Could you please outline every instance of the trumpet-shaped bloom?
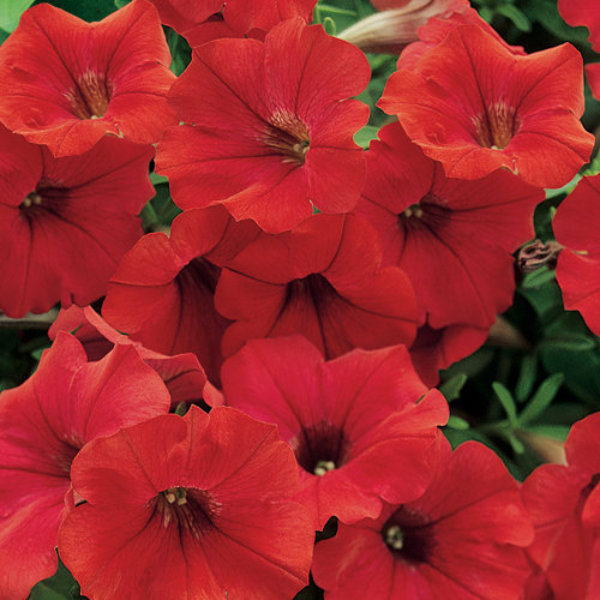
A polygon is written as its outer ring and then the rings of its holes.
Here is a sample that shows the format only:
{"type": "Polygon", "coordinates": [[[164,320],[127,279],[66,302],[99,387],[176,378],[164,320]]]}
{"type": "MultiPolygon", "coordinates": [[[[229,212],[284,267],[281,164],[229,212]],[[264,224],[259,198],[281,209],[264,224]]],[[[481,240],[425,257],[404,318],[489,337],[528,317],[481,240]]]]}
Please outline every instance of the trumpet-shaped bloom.
{"type": "Polygon", "coordinates": [[[406,272],[414,287],[418,306],[418,326],[428,323],[432,328],[438,329],[457,324],[483,329],[492,325],[497,315],[507,309],[512,302],[515,285],[512,252],[534,236],[533,212],[536,205],[545,199],[543,191],[526,184],[506,171],[498,171],[478,181],[466,181],[446,178],[441,165],[426,156],[418,146],[410,141],[399,124],[395,123],[384,128],[379,133],[380,141],[374,141],[367,156],[367,180],[363,195],[355,211],[378,229],[384,248],[384,264],[398,265],[406,272]]]}
{"type": "Polygon", "coordinates": [[[158,147],[157,171],[169,178],[174,200],[183,209],[222,203],[236,219],[253,219],[266,231],[275,233],[291,229],[313,213],[313,204],[323,213],[347,213],[357,202],[364,180],[364,153],[353,141],[353,135],[367,122],[368,106],[348,98],[361,92],[369,81],[369,66],[363,54],[350,44],[327,35],[320,26],[306,26],[301,18],[284,21],[272,29],[263,43],[252,39],[218,40],[195,49],[191,64],[172,88],[168,99],[186,125],[169,129],[158,147]]]}
{"type": "Polygon", "coordinates": [[[582,58],[578,51],[568,44],[526,56],[517,56],[477,25],[465,25],[453,29],[442,42],[424,55],[413,69],[401,69],[390,77],[378,106],[390,114],[396,114],[411,140],[420,145],[426,155],[442,163],[447,176],[464,179],[479,179],[503,167],[520,175],[524,181],[540,187],[559,187],[568,183],[589,157],[593,146],[593,136],[584,130],[579,120],[584,109],[582,58]]]}
{"type": "Polygon", "coordinates": [[[573,425],[565,443],[567,465],[550,464],[538,467],[524,483],[522,493],[524,503],[533,520],[536,533],[535,540],[528,552],[542,569],[555,598],[567,598],[575,600],[590,600],[597,597],[600,586],[600,478],[600,413],[595,413],[573,425]]]}
{"type": "Polygon", "coordinates": [[[278,439],[275,427],[254,420],[233,408],[215,408],[209,416],[193,405],[185,418],[174,415],[164,415],[89,444],[75,460],[72,472],[74,488],[87,502],[71,512],[60,530],[59,547],[62,559],[81,585],[82,593],[95,599],[163,600],[169,598],[263,598],[288,600],[308,582],[314,535],[304,507],[290,500],[298,485],[297,467],[290,448],[278,439]]]}
{"type": "Polygon", "coordinates": [[[0,393],[0,529],[0,599],[7,600],[25,599],[30,589],[38,580],[51,576],[57,568],[56,548],[59,526],[72,503],[70,471],[73,459],[84,445],[93,439],[114,434],[119,429],[165,413],[169,410],[170,397],[160,377],[140,359],[132,347],[118,345],[101,361],[88,364],[83,346],[73,336],[60,332],[51,349],[45,352],[34,375],[18,388],[0,393]]]}
{"type": "Polygon", "coordinates": [[[252,37],[263,38],[268,31],[281,21],[296,17],[302,17],[306,23],[310,23],[316,0],[279,0],[275,3],[271,0],[228,0],[224,4],[223,0],[196,0],[192,3],[187,0],[150,0],[158,9],[162,22],[170,26],[187,39],[190,46],[194,47],[211,40],[226,37],[252,37]]]}
{"type": "Polygon", "coordinates": [[[138,213],[154,193],[148,174],[149,163],[153,156],[152,148],[114,139],[103,139],[91,150],[81,156],[54,158],[48,149],[30,143],[0,126],[0,261],[3,279],[0,289],[0,310],[12,317],[21,317],[30,311],[43,314],[59,301],[65,306],[72,304],[85,305],[96,300],[105,293],[107,281],[121,258],[143,234],[138,213]]]}
{"type": "Polygon", "coordinates": [[[300,333],[312,342],[329,360],[356,348],[375,349],[396,344],[410,344],[416,335],[414,293],[406,275],[397,267],[380,268],[382,254],[377,234],[367,222],[354,216],[315,215],[290,232],[275,235],[262,234],[235,257],[221,275],[215,294],[216,309],[228,319],[235,321],[224,334],[222,348],[225,356],[229,356],[241,348],[247,339],[284,336],[300,333]]]}
{"type": "Polygon", "coordinates": [[[214,306],[214,293],[223,265],[260,232],[252,222],[236,223],[221,206],[205,210],[189,210],[178,216],[172,223],[170,238],[162,233],[152,233],[145,236],[127,253],[109,282],[107,295],[103,305],[103,316],[109,324],[154,351],[170,355],[191,352],[196,355],[212,383],[220,385],[220,367],[223,360],[220,349],[223,333],[230,322],[218,313],[214,306]]]}
{"type": "MultiPolygon", "coordinates": [[[[168,356],[147,349],[140,343],[120,333],[112,327],[90,306],[83,308],[73,306],[68,309],[62,310],[48,332],[50,339],[54,339],[59,331],[72,332],[83,345],[89,360],[93,361],[102,359],[115,345],[130,345],[134,347],[142,360],[156,371],[164,382],[171,396],[173,408],[181,402],[192,402],[204,399],[208,401],[215,391],[211,389],[203,369],[196,356],[190,353],[168,356]]],[[[211,398],[210,405],[215,402],[211,398]]]]}
{"type": "Polygon", "coordinates": [[[176,76],[169,71],[170,56],[156,11],[146,0],[135,0],[102,21],[90,24],[48,4],[34,6],[23,14],[16,30],[0,48],[0,120],[12,131],[20,134],[33,143],[47,145],[55,156],[77,155],[88,150],[107,134],[146,144],[155,143],[166,127],[177,123],[177,119],[167,104],[166,95],[176,76]]]}
{"type": "Polygon", "coordinates": [[[366,519],[352,526],[340,525],[335,537],[317,544],[313,567],[315,582],[324,589],[326,600],[353,598],[376,598],[380,600],[506,600],[518,598],[530,569],[522,547],[530,543],[533,535],[531,523],[520,501],[517,485],[500,460],[491,450],[478,443],[467,442],[451,453],[449,443],[442,439],[435,472],[426,491],[417,501],[399,505],[386,505],[378,520],[366,519]]]}
{"type": "Polygon", "coordinates": [[[342,522],[352,523],[366,517],[377,518],[382,508],[382,499],[391,502],[411,501],[423,493],[431,473],[431,450],[438,435],[437,425],[445,424],[448,416],[447,402],[438,391],[427,389],[416,375],[405,347],[399,346],[373,351],[356,350],[332,361],[325,361],[321,353],[302,336],[287,338],[250,341],[241,351],[226,361],[223,367],[223,384],[226,403],[254,417],[277,425],[280,437],[292,447],[299,465],[301,487],[299,498],[311,511],[316,529],[322,529],[330,517],[336,515],[342,522]]]}
{"type": "Polygon", "coordinates": [[[556,270],[556,277],[562,291],[565,309],[579,311],[590,328],[596,335],[600,335],[600,244],[597,228],[600,221],[600,175],[585,177],[578,184],[576,188],[560,205],[552,222],[556,240],[566,247],[559,254],[556,270]]]}

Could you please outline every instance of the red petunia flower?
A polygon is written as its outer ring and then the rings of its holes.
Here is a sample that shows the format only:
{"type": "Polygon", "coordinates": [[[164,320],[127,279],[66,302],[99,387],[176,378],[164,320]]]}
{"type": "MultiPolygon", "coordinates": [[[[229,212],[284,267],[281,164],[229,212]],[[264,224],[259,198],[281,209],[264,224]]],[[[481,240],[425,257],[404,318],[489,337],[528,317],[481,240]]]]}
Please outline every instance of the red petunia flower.
{"type": "Polygon", "coordinates": [[[600,53],[600,4],[595,0],[558,0],[558,9],[561,15],[566,22],[573,26],[582,26],[587,27],[590,33],[589,39],[592,44],[595,51],[600,53]]]}
{"type": "Polygon", "coordinates": [[[20,134],[33,143],[47,145],[55,156],[77,155],[88,150],[107,134],[144,144],[156,143],[165,128],[179,122],[166,102],[166,95],[176,76],[169,71],[170,56],[156,11],[146,0],[135,0],[102,21],[90,24],[48,4],[34,6],[22,15],[19,26],[0,48],[0,119],[10,130],[20,134]]]}
{"type": "Polygon", "coordinates": [[[553,220],[553,227],[556,238],[565,247],[559,255],[556,270],[557,281],[561,288],[566,309],[579,311],[590,328],[596,335],[600,335],[600,240],[598,234],[598,225],[600,221],[600,174],[592,177],[585,177],[580,181],[575,189],[560,205],[553,220]]]}
{"type": "Polygon", "coordinates": [[[193,3],[186,0],[150,0],[158,9],[162,22],[172,27],[187,40],[191,47],[195,47],[212,40],[227,37],[251,37],[263,39],[266,33],[281,21],[301,16],[306,23],[311,23],[313,10],[317,0],[279,0],[275,3],[271,0],[228,0],[224,4],[223,0],[197,0],[193,3]]]}
{"type": "Polygon", "coordinates": [[[74,489],[88,501],[70,513],[60,530],[59,545],[60,556],[81,585],[82,593],[95,599],[162,600],[168,598],[268,598],[288,600],[308,582],[314,534],[304,508],[290,499],[298,487],[297,465],[289,447],[278,439],[275,427],[261,423],[231,408],[215,408],[209,416],[193,405],[184,419],[175,415],[165,415],[89,444],[74,461],[72,472],[74,489]]]}
{"type": "Polygon", "coordinates": [[[527,185],[503,169],[477,181],[466,181],[446,178],[440,164],[425,156],[419,147],[411,142],[397,122],[379,131],[380,141],[374,141],[367,155],[367,180],[362,198],[355,210],[356,214],[368,220],[379,232],[384,248],[384,264],[398,265],[406,272],[413,285],[417,299],[419,327],[427,322],[431,328],[438,329],[457,324],[483,329],[490,327],[498,315],[512,304],[515,285],[512,252],[534,236],[533,213],[536,204],[544,200],[543,190],[527,185]]]}
{"type": "Polygon", "coordinates": [[[224,334],[222,348],[226,357],[240,349],[247,339],[284,336],[300,333],[317,346],[328,360],[356,348],[374,349],[397,344],[411,344],[415,334],[415,314],[414,293],[406,275],[397,267],[381,268],[381,247],[376,233],[368,223],[354,216],[315,215],[290,232],[275,235],[263,234],[236,256],[227,269],[223,270],[215,294],[216,309],[228,319],[235,321],[224,334]]]}
{"type": "Polygon", "coordinates": [[[532,518],[536,533],[535,540],[528,552],[542,569],[555,598],[574,600],[591,600],[597,598],[600,587],[600,478],[600,413],[595,413],[574,424],[565,443],[565,451],[568,466],[553,464],[539,466],[524,483],[522,491],[523,501],[532,518]]]}
{"type": "Polygon", "coordinates": [[[3,279],[0,289],[0,309],[11,317],[20,318],[30,311],[43,314],[59,301],[66,307],[73,303],[85,306],[105,293],[107,280],[123,255],[143,233],[138,213],[154,193],[148,174],[149,163],[153,156],[153,149],[116,139],[103,139],[89,152],[77,157],[54,158],[47,148],[31,144],[19,136],[12,134],[0,125],[0,257],[3,279]]]}
{"type": "Polygon", "coordinates": [[[340,525],[335,538],[317,543],[312,572],[316,583],[325,590],[325,599],[365,598],[415,600],[503,600],[516,599],[530,570],[522,547],[532,540],[531,524],[519,500],[517,484],[509,474],[502,462],[491,450],[473,441],[459,446],[452,454],[447,440],[441,438],[439,459],[435,473],[426,492],[416,501],[400,505],[387,505],[377,520],[366,519],[353,526],[340,525]]]}
{"type": "Polygon", "coordinates": [[[300,18],[286,21],[271,29],[264,43],[249,39],[218,40],[195,49],[191,64],[173,87],[168,99],[186,125],[168,130],[158,147],[157,171],[169,178],[175,202],[184,209],[222,203],[236,219],[253,219],[266,231],[275,233],[290,229],[313,213],[313,204],[324,213],[345,213],[355,206],[364,180],[364,153],[353,141],[353,134],[367,122],[368,106],[347,98],[361,92],[369,81],[369,66],[363,54],[351,45],[327,35],[320,26],[307,27],[300,18]]]}
{"type": "Polygon", "coordinates": [[[466,25],[453,29],[443,41],[423,56],[413,70],[401,69],[390,77],[379,105],[390,114],[396,114],[411,140],[420,145],[426,155],[442,163],[447,176],[465,179],[479,179],[502,167],[520,175],[524,181],[540,187],[559,187],[567,183],[590,157],[594,136],[584,130],[579,120],[584,108],[581,54],[568,44],[526,56],[517,56],[478,26],[466,25]]]}
{"type": "Polygon", "coordinates": [[[431,386],[437,385],[439,381],[439,371],[447,368],[454,363],[472,354],[484,344],[487,338],[489,329],[458,324],[446,326],[436,330],[426,323],[417,329],[417,336],[410,348],[410,354],[416,372],[426,385],[431,386]]]}
{"type": "Polygon", "coordinates": [[[276,424],[280,437],[292,447],[300,468],[301,491],[298,498],[311,510],[316,529],[322,529],[330,517],[336,515],[342,522],[351,523],[366,517],[377,517],[382,510],[382,499],[389,502],[411,501],[422,494],[429,480],[431,469],[431,451],[438,434],[437,426],[445,423],[448,417],[447,403],[439,391],[426,389],[413,370],[407,350],[402,346],[373,351],[356,350],[327,363],[320,352],[302,336],[288,338],[251,341],[240,351],[223,364],[223,385],[226,403],[258,419],[276,424]]]}
{"type": "Polygon", "coordinates": [[[397,62],[398,69],[414,69],[423,55],[441,42],[452,30],[461,25],[472,24],[478,26],[513,53],[519,55],[526,55],[522,47],[508,45],[493,27],[480,17],[478,12],[470,6],[469,1],[462,3],[452,12],[443,18],[437,16],[430,19],[418,30],[418,41],[414,42],[404,49],[397,62]]]}
{"type": "Polygon", "coordinates": [[[139,342],[132,340],[109,325],[93,308],[72,306],[68,310],[62,309],[48,332],[50,339],[54,339],[59,331],[72,332],[83,345],[89,360],[100,360],[116,345],[132,345],[144,362],[155,370],[164,382],[171,396],[173,408],[181,402],[188,403],[205,399],[211,406],[214,402],[221,403],[219,396],[213,397],[216,392],[207,380],[205,373],[196,356],[190,353],[168,356],[147,349],[139,342]]]}
{"type": "Polygon", "coordinates": [[[197,356],[211,382],[220,385],[220,367],[223,359],[220,350],[222,335],[230,322],[219,314],[214,307],[214,291],[223,265],[260,232],[252,222],[236,223],[222,207],[215,207],[207,210],[189,210],[178,216],[172,223],[170,238],[162,233],[152,233],[145,236],[126,254],[109,282],[102,312],[108,323],[120,331],[126,333],[149,349],[169,355],[191,352],[197,356]]]}
{"type": "Polygon", "coordinates": [[[60,332],[50,350],[45,352],[34,375],[21,386],[0,393],[0,516],[0,598],[7,600],[25,599],[30,589],[38,580],[51,576],[57,568],[56,547],[58,539],[58,529],[72,500],[68,498],[71,490],[70,471],[73,458],[86,443],[95,438],[114,434],[119,429],[168,412],[171,398],[160,378],[150,367],[144,365],[133,348],[119,345],[98,363],[87,363],[85,352],[79,342],[70,335],[60,332]]]}

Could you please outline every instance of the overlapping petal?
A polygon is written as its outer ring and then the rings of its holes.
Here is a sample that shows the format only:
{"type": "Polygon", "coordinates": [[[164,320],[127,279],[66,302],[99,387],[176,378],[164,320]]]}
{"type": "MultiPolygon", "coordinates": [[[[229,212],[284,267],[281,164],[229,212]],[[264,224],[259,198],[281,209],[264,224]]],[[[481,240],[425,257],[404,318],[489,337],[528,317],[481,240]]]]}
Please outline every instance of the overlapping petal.
{"type": "Polygon", "coordinates": [[[354,216],[315,215],[290,232],[275,235],[263,234],[236,256],[221,276],[214,296],[218,311],[233,322],[225,332],[222,345],[225,356],[233,354],[250,338],[286,336],[301,332],[328,358],[334,358],[354,348],[374,349],[396,344],[411,344],[415,334],[415,313],[414,294],[406,275],[397,267],[381,267],[381,249],[376,233],[368,223],[354,216]]]}
{"type": "Polygon", "coordinates": [[[426,492],[419,500],[401,505],[387,505],[378,520],[366,519],[353,526],[340,525],[334,538],[317,544],[313,569],[316,583],[325,589],[325,598],[331,599],[355,597],[359,594],[382,599],[435,600],[442,597],[454,600],[515,599],[521,591],[529,569],[522,547],[530,543],[532,536],[531,524],[519,500],[517,485],[497,456],[483,445],[471,442],[461,445],[451,454],[449,444],[443,440],[435,473],[426,492]]]}
{"type": "Polygon", "coordinates": [[[556,271],[557,280],[561,288],[566,310],[578,310],[594,333],[600,336],[600,242],[597,229],[600,218],[600,175],[583,178],[572,193],[560,204],[553,221],[553,228],[557,241],[565,246],[559,256],[556,271]]]}
{"type": "Polygon", "coordinates": [[[540,187],[559,187],[566,184],[589,158],[593,144],[593,136],[584,130],[579,120],[583,110],[582,57],[569,43],[527,56],[517,56],[478,26],[464,25],[451,31],[443,41],[423,56],[413,70],[401,69],[390,77],[379,105],[390,114],[396,114],[410,138],[422,148],[426,155],[441,162],[447,176],[465,179],[479,179],[502,167],[517,173],[527,182],[540,187]]]}
{"type": "Polygon", "coordinates": [[[72,500],[65,498],[70,489],[71,461],[85,444],[96,437],[112,435],[119,429],[167,412],[170,405],[170,397],[164,385],[156,373],[142,362],[133,348],[118,345],[100,362],[88,364],[82,345],[69,334],[59,333],[51,349],[45,353],[35,374],[20,387],[3,392],[0,396],[0,476],[3,483],[0,487],[0,598],[7,599],[25,598],[34,583],[53,574],[57,565],[55,549],[58,538],[58,529],[72,500]]]}
{"type": "Polygon", "coordinates": [[[465,181],[446,178],[440,164],[425,156],[419,147],[411,142],[398,123],[383,128],[367,156],[368,175],[364,192],[355,212],[372,223],[379,232],[384,248],[384,264],[398,265],[407,273],[415,289],[419,312],[418,323],[437,329],[457,325],[485,329],[495,321],[496,315],[507,309],[512,302],[515,286],[512,252],[534,236],[533,212],[536,205],[545,199],[543,191],[523,183],[509,173],[500,171],[476,181],[465,181]]]}
{"type": "Polygon", "coordinates": [[[55,156],[78,155],[90,149],[106,134],[145,144],[157,142],[166,127],[177,123],[177,119],[167,104],[166,95],[175,77],[169,70],[170,56],[156,11],[146,0],[135,0],[102,21],[89,24],[48,4],[34,6],[23,14],[19,27],[0,48],[0,119],[10,130],[26,137],[30,142],[47,145],[55,156]]]}
{"type": "Polygon", "coordinates": [[[144,236],[124,258],[109,282],[107,295],[103,307],[103,315],[109,324],[140,342],[147,348],[168,355],[191,352],[196,355],[212,383],[219,385],[219,372],[222,361],[220,347],[222,336],[229,322],[215,310],[213,297],[222,266],[257,235],[259,230],[251,222],[237,223],[220,206],[205,210],[191,210],[179,215],[172,224],[170,239],[164,233],[152,233],[144,236]]]}
{"type": "Polygon", "coordinates": [[[329,36],[319,27],[307,27],[302,19],[291,19],[273,27],[263,43],[256,40],[219,40],[195,49],[191,64],[173,87],[168,99],[186,125],[168,130],[158,148],[157,163],[159,173],[169,176],[175,202],[184,209],[222,203],[236,219],[253,219],[266,231],[275,233],[290,229],[312,214],[312,202],[321,212],[334,213],[347,212],[356,204],[364,178],[364,159],[362,151],[353,141],[353,135],[367,121],[368,109],[364,104],[346,98],[359,94],[368,82],[369,70],[364,55],[351,45],[329,36]]]}
{"type": "Polygon", "coordinates": [[[357,350],[327,363],[318,350],[301,336],[287,338],[251,341],[223,365],[224,394],[227,404],[240,409],[254,417],[277,425],[280,437],[293,447],[300,468],[301,488],[299,497],[312,513],[316,529],[322,529],[330,517],[336,515],[342,522],[351,523],[367,516],[377,517],[382,509],[382,500],[397,502],[417,498],[424,490],[430,474],[431,449],[437,437],[437,426],[447,420],[447,404],[439,392],[427,389],[417,377],[405,347],[394,347],[370,352],[357,350]]]}
{"type": "Polygon", "coordinates": [[[153,156],[152,148],[114,139],[103,139],[89,152],[77,157],[54,158],[47,148],[31,144],[0,126],[0,261],[3,266],[3,284],[0,290],[0,309],[11,317],[21,317],[30,311],[38,313],[45,312],[60,300],[65,307],[71,304],[86,305],[105,294],[107,281],[121,258],[142,234],[141,222],[137,215],[154,192],[148,176],[148,165],[153,156]]]}
{"type": "Polygon", "coordinates": [[[60,532],[61,555],[82,586],[82,593],[98,599],[120,597],[135,599],[222,597],[290,598],[307,583],[312,553],[313,532],[303,507],[289,500],[299,485],[293,453],[279,440],[274,427],[256,421],[231,408],[215,408],[209,417],[193,405],[184,419],[172,414],[160,417],[88,445],[73,465],[74,488],[87,502],[70,513],[60,532]],[[91,536],[96,542],[80,546],[81,535],[91,536]]]}

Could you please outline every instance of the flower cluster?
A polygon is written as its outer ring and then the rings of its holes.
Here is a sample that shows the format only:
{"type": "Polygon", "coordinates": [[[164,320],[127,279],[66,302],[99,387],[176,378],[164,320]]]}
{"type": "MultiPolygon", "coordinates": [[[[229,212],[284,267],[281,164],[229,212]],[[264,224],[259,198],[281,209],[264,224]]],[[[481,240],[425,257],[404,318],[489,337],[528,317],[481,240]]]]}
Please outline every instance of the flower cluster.
{"type": "MultiPolygon", "coordinates": [[[[379,20],[407,16],[395,46],[403,51],[377,105],[390,117],[366,150],[355,142],[369,119],[370,108],[358,97],[370,83],[370,65],[362,49],[311,24],[317,1],[134,0],[93,24],[45,3],[30,7],[0,49],[0,257],[3,267],[0,312],[11,321],[62,306],[36,370],[24,383],[0,393],[0,599],[25,599],[37,581],[53,576],[61,559],[90,600],[198,598],[291,599],[308,585],[321,587],[326,599],[590,600],[600,591],[600,412],[577,422],[565,443],[566,464],[540,466],[521,485],[494,450],[474,440],[452,447],[441,428],[449,422],[450,404],[438,389],[440,371],[477,351],[515,300],[514,252],[535,237],[534,212],[546,199],[544,189],[565,187],[589,160],[595,140],[580,121],[584,108],[582,57],[569,43],[530,54],[505,42],[464,0],[375,2],[379,20]],[[154,193],[153,182],[167,180],[178,215],[160,226],[143,230],[140,212],[154,193]],[[191,61],[179,78],[169,68],[171,57],[163,25],[183,35],[192,49],[191,61]]],[[[559,250],[556,272],[567,310],[578,310],[595,334],[600,334],[600,175],[588,175],[559,207],[553,224],[559,250]]],[[[558,2],[569,22],[581,23],[580,2],[558,2]]],[[[598,42],[598,18],[589,21],[593,42],[598,42]]],[[[520,418],[508,403],[511,422],[520,418]]]]}

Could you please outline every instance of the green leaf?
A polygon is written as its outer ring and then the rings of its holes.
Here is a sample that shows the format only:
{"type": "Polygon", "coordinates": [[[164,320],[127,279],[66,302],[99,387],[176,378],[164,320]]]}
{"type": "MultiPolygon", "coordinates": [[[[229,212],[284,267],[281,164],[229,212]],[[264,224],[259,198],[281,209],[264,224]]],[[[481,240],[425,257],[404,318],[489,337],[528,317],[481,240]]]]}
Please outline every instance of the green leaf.
{"type": "Polygon", "coordinates": [[[516,425],[518,421],[516,406],[515,402],[509,390],[505,386],[498,382],[493,382],[492,387],[495,393],[503,407],[509,419],[510,423],[516,425]]]}
{"type": "Polygon", "coordinates": [[[555,280],[555,271],[551,270],[544,266],[541,268],[526,275],[522,283],[522,287],[526,289],[533,289],[538,288],[550,282],[555,280]]]}
{"type": "Polygon", "coordinates": [[[5,32],[10,33],[17,27],[21,14],[32,5],[34,0],[0,0],[0,29],[4,30],[5,32]]]}
{"type": "Polygon", "coordinates": [[[519,422],[524,425],[534,420],[542,414],[554,399],[559,389],[564,381],[564,375],[561,373],[556,373],[543,382],[531,400],[519,416],[519,422]]]}
{"type": "Polygon", "coordinates": [[[558,350],[562,349],[569,352],[586,352],[594,350],[596,347],[596,343],[595,339],[588,335],[584,334],[572,333],[574,334],[565,333],[565,334],[554,336],[549,336],[539,343],[539,347],[543,349],[547,346],[552,346],[554,350],[558,350]]]}
{"type": "Polygon", "coordinates": [[[525,445],[517,438],[515,434],[509,433],[507,436],[507,440],[508,440],[513,450],[517,454],[523,454],[525,451],[525,445]]]}
{"type": "Polygon", "coordinates": [[[469,422],[462,418],[455,415],[450,415],[447,425],[451,429],[463,431],[470,429],[470,425],[469,422]]]}
{"type": "Polygon", "coordinates": [[[529,0],[525,9],[530,19],[538,21],[549,32],[561,40],[576,42],[581,45],[588,45],[587,39],[589,34],[588,30],[583,27],[574,28],[565,23],[559,13],[556,0],[529,0]]]}
{"type": "MultiPolygon", "coordinates": [[[[88,22],[95,22],[103,19],[110,14],[116,11],[115,0],[51,0],[50,4],[62,9],[88,22]]],[[[36,0],[35,4],[40,4],[44,0],[36,0]]]]}
{"type": "Polygon", "coordinates": [[[538,359],[537,354],[528,354],[523,357],[518,380],[515,389],[516,398],[518,402],[524,402],[530,395],[537,375],[538,359]]]}
{"type": "Polygon", "coordinates": [[[448,402],[455,400],[460,397],[460,392],[468,379],[468,375],[465,373],[459,372],[442,383],[438,389],[444,396],[448,402]]]}
{"type": "Polygon", "coordinates": [[[336,35],[337,30],[335,22],[331,17],[327,16],[323,21],[322,25],[326,33],[332,36],[336,35]]]}
{"type": "Polygon", "coordinates": [[[85,600],[85,597],[80,595],[80,586],[59,558],[59,563],[56,573],[51,577],[38,582],[31,590],[28,600],[85,600]]]}
{"type": "Polygon", "coordinates": [[[168,183],[168,178],[166,177],[153,172],[150,176],[151,183],[155,186],[156,186],[163,183],[168,183]]]}
{"type": "Polygon", "coordinates": [[[520,31],[527,32],[531,31],[531,23],[525,14],[515,6],[511,4],[505,4],[497,7],[497,13],[509,19],[520,31]]]}
{"type": "Polygon", "coordinates": [[[365,149],[369,147],[370,143],[373,139],[376,139],[379,131],[378,127],[371,125],[367,125],[360,129],[354,136],[354,142],[358,145],[365,149]]]}

